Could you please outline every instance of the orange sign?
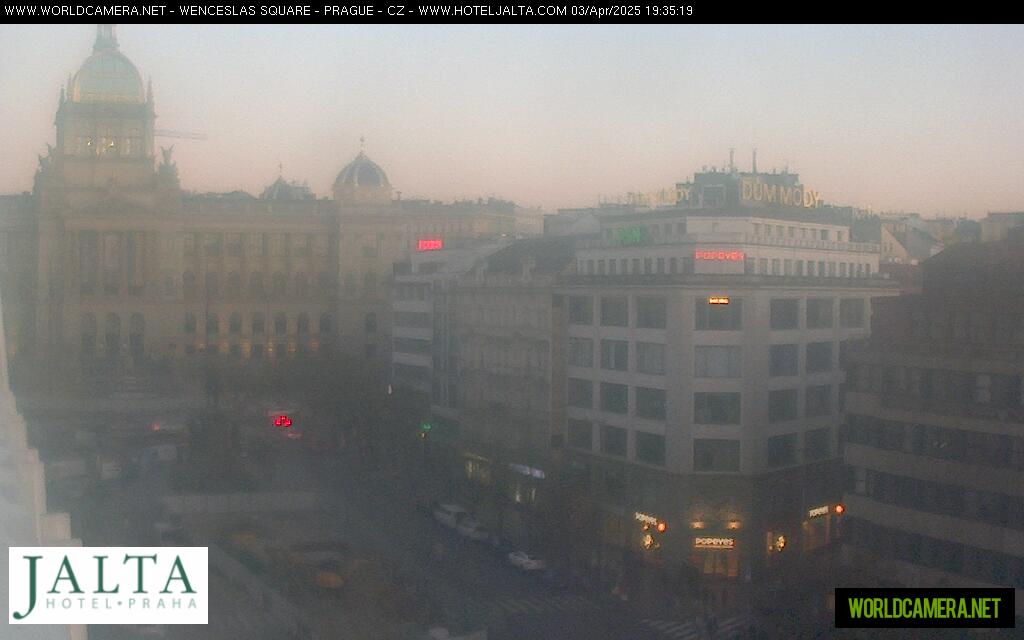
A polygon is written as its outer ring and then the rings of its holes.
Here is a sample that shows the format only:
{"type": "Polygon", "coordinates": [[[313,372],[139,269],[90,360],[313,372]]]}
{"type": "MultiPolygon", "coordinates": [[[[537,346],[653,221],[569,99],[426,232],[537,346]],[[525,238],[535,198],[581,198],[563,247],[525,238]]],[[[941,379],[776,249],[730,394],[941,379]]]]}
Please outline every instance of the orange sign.
{"type": "Polygon", "coordinates": [[[719,250],[696,250],[694,254],[694,260],[701,260],[730,261],[742,261],[746,258],[744,252],[735,250],[731,251],[719,250]]]}

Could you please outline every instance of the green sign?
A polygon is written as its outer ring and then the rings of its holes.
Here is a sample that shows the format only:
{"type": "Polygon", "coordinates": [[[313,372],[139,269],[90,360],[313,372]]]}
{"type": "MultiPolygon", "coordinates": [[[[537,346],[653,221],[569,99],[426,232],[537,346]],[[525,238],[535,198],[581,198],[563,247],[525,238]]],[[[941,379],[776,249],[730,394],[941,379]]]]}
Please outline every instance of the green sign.
{"type": "Polygon", "coordinates": [[[639,226],[637,227],[631,227],[621,228],[617,230],[617,237],[620,244],[625,245],[643,245],[650,244],[650,239],[646,227],[639,226]]]}

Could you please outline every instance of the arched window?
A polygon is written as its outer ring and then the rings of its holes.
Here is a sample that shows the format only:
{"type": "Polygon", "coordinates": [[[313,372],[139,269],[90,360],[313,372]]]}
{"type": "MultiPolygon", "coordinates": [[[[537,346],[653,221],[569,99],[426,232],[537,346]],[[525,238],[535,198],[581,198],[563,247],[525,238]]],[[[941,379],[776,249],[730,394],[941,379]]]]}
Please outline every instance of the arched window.
{"type": "Polygon", "coordinates": [[[287,316],[283,313],[278,313],[274,318],[274,329],[275,335],[281,336],[287,334],[287,316]]]}
{"type": "Polygon", "coordinates": [[[308,294],[308,281],[307,276],[303,273],[298,273],[295,278],[295,293],[298,297],[305,298],[308,294]]]}
{"type": "Polygon", "coordinates": [[[132,355],[136,357],[141,357],[144,353],[144,343],[145,325],[144,316],[139,313],[135,313],[130,317],[129,326],[129,345],[132,355]]]}
{"type": "Polygon", "coordinates": [[[91,313],[86,313],[81,316],[80,322],[81,350],[82,355],[93,356],[96,350],[96,340],[97,324],[95,316],[91,313]]]}
{"type": "Polygon", "coordinates": [[[197,289],[196,277],[194,273],[190,271],[185,271],[182,278],[183,295],[186,300],[192,300],[196,299],[197,289]]]}
{"type": "Polygon", "coordinates": [[[184,317],[184,321],[183,330],[185,334],[190,335],[196,334],[197,322],[195,314],[190,312],[186,312],[184,317]]]}
{"type": "Polygon", "coordinates": [[[286,293],[287,285],[286,276],[281,272],[275,272],[272,277],[272,294],[275,296],[282,296],[286,293]]]}
{"type": "Polygon", "coordinates": [[[331,313],[325,312],[321,314],[319,322],[319,333],[324,336],[329,335],[333,333],[333,319],[331,313]]]}
{"type": "Polygon", "coordinates": [[[265,296],[264,281],[264,277],[262,272],[255,272],[250,275],[249,292],[250,296],[261,298],[265,296]]]}
{"type": "Polygon", "coordinates": [[[228,275],[226,293],[229,297],[236,298],[240,295],[241,289],[241,279],[239,273],[235,272],[232,272],[228,275]]]}
{"type": "Polygon", "coordinates": [[[219,334],[219,319],[216,313],[207,313],[206,320],[206,336],[214,336],[219,334]]]}
{"type": "Polygon", "coordinates": [[[297,325],[296,330],[298,334],[304,336],[309,334],[310,328],[310,320],[308,314],[304,313],[300,313],[297,319],[297,325]]]}
{"type": "Polygon", "coordinates": [[[242,317],[239,312],[235,312],[230,315],[229,321],[229,333],[237,335],[241,333],[242,321],[242,317]]]}
{"type": "Polygon", "coordinates": [[[377,330],[377,318],[375,313],[368,313],[365,317],[364,323],[365,333],[375,333],[377,330]]]}
{"type": "Polygon", "coordinates": [[[219,275],[215,272],[207,272],[205,278],[205,289],[207,297],[216,297],[220,295],[219,284],[219,275]]]}
{"type": "Polygon", "coordinates": [[[265,316],[261,313],[255,313],[252,317],[252,331],[253,335],[262,335],[265,331],[265,316]]]}
{"type": "Polygon", "coordinates": [[[106,352],[109,357],[117,357],[120,353],[120,345],[121,323],[118,315],[113,313],[106,316],[105,325],[105,346],[106,352]]]}

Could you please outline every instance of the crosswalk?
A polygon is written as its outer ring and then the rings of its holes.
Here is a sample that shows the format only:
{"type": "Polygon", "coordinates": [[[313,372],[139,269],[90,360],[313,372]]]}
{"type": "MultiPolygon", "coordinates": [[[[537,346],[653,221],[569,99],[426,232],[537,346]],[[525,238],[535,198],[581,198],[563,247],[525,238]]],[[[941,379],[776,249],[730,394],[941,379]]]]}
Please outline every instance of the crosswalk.
{"type": "Polygon", "coordinates": [[[750,622],[749,617],[745,615],[736,615],[719,621],[716,633],[712,636],[708,634],[705,628],[694,620],[683,621],[643,619],[641,622],[646,626],[657,631],[666,636],[678,640],[706,640],[710,638],[714,640],[729,640],[735,638],[742,638],[750,622]]]}
{"type": "Polygon", "coordinates": [[[581,611],[596,606],[589,600],[582,595],[569,594],[552,597],[529,596],[524,598],[500,598],[489,603],[493,612],[503,615],[513,615],[547,614],[558,612],[564,612],[581,611]]]}

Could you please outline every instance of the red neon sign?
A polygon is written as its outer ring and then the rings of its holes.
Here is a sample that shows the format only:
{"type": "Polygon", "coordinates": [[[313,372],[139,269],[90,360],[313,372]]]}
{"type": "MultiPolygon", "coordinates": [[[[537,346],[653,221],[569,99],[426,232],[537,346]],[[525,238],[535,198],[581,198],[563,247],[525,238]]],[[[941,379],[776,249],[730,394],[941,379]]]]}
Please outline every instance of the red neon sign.
{"type": "Polygon", "coordinates": [[[740,251],[727,251],[717,250],[713,251],[703,250],[696,250],[694,256],[694,260],[738,261],[742,261],[746,258],[744,252],[740,251]]]}
{"type": "Polygon", "coordinates": [[[434,239],[419,239],[417,243],[417,251],[431,251],[443,249],[443,239],[438,238],[434,239]]]}

